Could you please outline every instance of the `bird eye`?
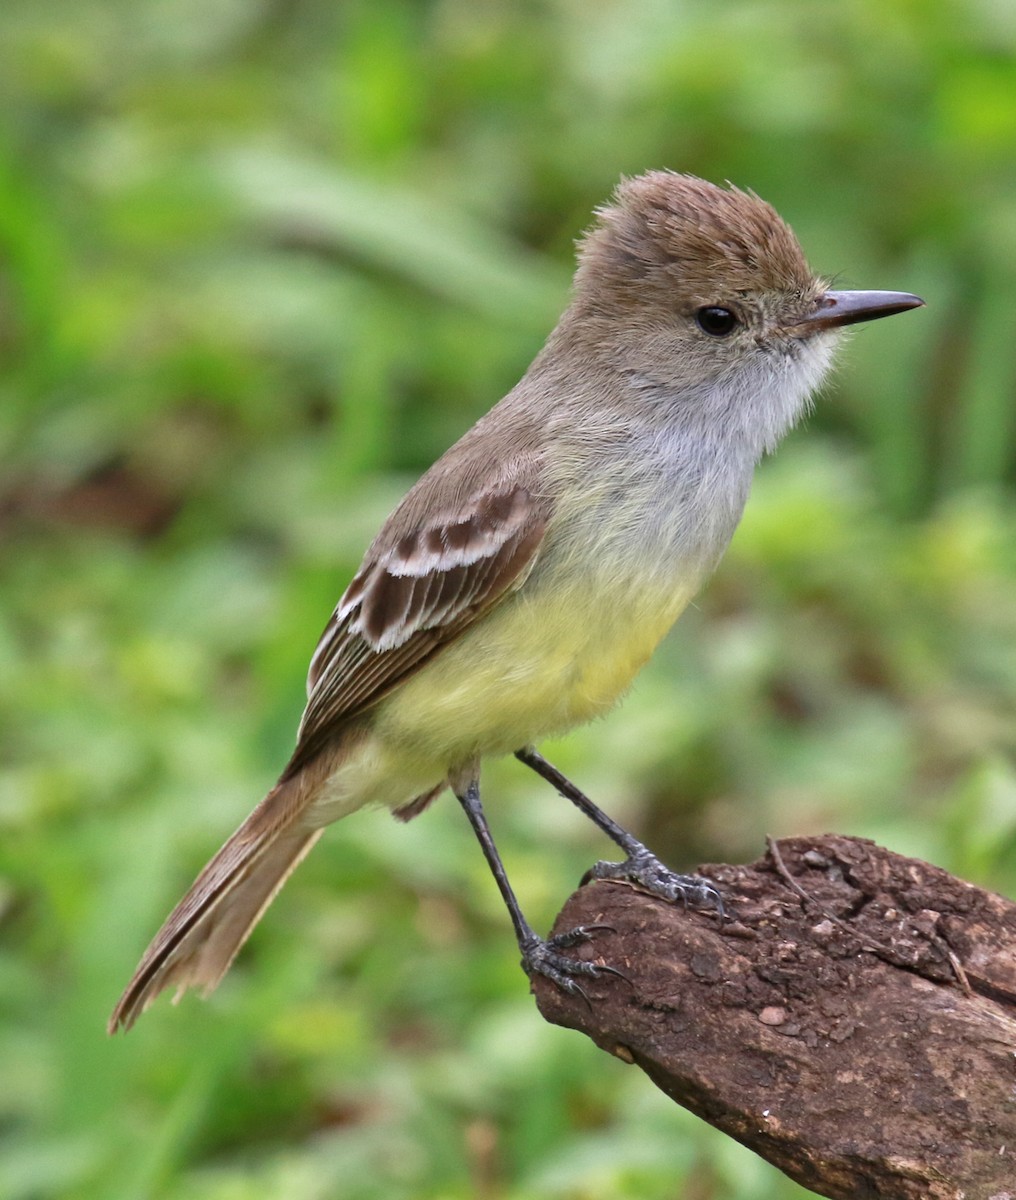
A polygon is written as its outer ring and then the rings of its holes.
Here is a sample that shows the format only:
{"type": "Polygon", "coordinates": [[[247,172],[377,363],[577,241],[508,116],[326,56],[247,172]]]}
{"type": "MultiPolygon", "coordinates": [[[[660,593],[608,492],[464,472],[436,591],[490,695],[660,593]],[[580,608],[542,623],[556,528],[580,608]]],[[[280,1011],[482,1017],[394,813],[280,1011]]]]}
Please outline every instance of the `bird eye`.
{"type": "Polygon", "coordinates": [[[738,323],[738,319],[733,312],[725,308],[717,306],[708,306],[698,309],[695,315],[699,327],[707,334],[713,337],[726,337],[732,332],[738,323]]]}

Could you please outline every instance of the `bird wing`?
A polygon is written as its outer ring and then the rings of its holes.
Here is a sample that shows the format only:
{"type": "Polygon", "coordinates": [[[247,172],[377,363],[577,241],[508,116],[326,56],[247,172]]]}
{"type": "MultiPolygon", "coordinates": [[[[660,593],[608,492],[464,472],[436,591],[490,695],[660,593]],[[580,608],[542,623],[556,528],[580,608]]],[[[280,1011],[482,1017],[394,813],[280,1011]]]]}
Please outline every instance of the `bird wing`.
{"type": "Polygon", "coordinates": [[[497,489],[480,491],[452,513],[421,520],[396,539],[379,537],[338,604],[318,643],[308,674],[308,702],[299,729],[297,746],[282,778],[291,777],[321,750],[337,727],[382,698],[501,599],[522,584],[534,564],[550,516],[550,504],[522,485],[506,483],[497,489]]]}

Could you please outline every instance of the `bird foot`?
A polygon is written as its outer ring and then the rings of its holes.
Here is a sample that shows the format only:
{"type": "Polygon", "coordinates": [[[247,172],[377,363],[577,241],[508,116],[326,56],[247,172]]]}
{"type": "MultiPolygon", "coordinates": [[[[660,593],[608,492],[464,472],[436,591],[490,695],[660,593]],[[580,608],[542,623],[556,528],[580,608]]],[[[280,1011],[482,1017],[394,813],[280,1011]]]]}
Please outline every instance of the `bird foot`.
{"type": "Polygon", "coordinates": [[[708,878],[697,875],[682,875],[665,866],[648,850],[644,848],[635,852],[622,862],[599,861],[583,876],[583,885],[591,879],[627,881],[633,883],[650,894],[671,902],[702,910],[714,909],[720,916],[726,915],[720,891],[708,878]]]}
{"type": "Polygon", "coordinates": [[[576,927],[558,934],[548,939],[543,939],[534,934],[521,945],[522,955],[521,965],[530,977],[538,974],[546,977],[567,993],[580,996],[588,1002],[588,998],[577,978],[594,979],[607,974],[625,978],[622,972],[605,964],[570,958],[559,952],[590,941],[595,930],[613,928],[606,925],[596,924],[576,927]]]}

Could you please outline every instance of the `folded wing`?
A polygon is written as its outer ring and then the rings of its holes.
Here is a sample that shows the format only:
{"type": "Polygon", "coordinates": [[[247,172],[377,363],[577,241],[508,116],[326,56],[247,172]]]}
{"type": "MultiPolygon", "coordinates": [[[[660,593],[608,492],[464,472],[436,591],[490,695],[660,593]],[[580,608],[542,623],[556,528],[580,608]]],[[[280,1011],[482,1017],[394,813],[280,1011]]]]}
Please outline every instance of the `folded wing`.
{"type": "Polygon", "coordinates": [[[310,761],[347,720],[368,708],[423,665],[434,654],[524,581],[535,561],[549,518],[549,504],[518,484],[479,493],[455,513],[428,520],[379,548],[376,543],[334,611],[311,661],[308,679],[308,703],[300,725],[296,750],[282,777],[289,778],[310,761]]]}

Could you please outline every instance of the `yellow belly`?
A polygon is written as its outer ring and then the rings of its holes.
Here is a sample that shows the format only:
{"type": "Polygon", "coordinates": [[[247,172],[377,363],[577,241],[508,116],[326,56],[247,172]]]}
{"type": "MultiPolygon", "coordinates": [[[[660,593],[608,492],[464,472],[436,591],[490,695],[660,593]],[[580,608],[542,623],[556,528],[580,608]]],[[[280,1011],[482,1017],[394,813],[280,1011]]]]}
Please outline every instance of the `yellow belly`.
{"type": "Polygon", "coordinates": [[[377,733],[387,742],[403,747],[407,752],[451,766],[477,755],[509,753],[539,738],[559,733],[606,713],[624,693],[690,598],[690,592],[645,592],[633,597],[629,589],[610,594],[588,586],[581,588],[524,590],[478,623],[382,703],[377,710],[377,733]]]}

